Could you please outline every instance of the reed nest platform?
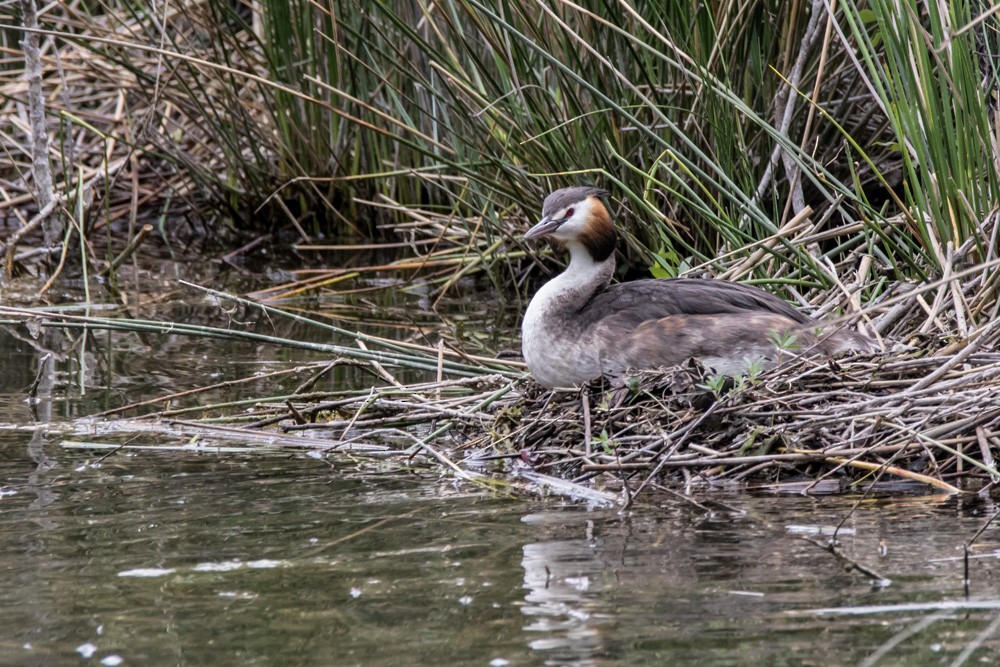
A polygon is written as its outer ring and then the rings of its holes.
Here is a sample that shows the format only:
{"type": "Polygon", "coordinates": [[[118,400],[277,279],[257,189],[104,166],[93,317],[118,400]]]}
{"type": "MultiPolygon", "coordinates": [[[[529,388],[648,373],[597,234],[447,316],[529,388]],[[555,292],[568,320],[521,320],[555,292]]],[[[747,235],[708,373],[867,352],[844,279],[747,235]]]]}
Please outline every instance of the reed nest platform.
{"type": "MultiPolygon", "coordinates": [[[[254,405],[199,405],[122,418],[141,405],[125,406],[100,415],[102,432],[168,434],[199,443],[180,447],[208,451],[310,450],[336,464],[340,457],[410,467],[420,473],[452,475],[506,493],[557,493],[604,503],[628,503],[653,488],[699,492],[722,486],[763,484],[796,492],[852,492],[923,485],[949,493],[992,493],[1000,480],[995,459],[1000,455],[1000,350],[982,344],[1000,325],[994,324],[950,349],[935,342],[936,354],[921,348],[875,356],[856,356],[824,361],[796,359],[755,376],[720,380],[695,363],[615,380],[600,379],[578,389],[547,390],[514,369],[479,376],[409,385],[391,383],[365,391],[315,392],[307,380],[299,393],[257,401],[254,405]]],[[[316,379],[339,361],[293,370],[316,379]]]]}
{"type": "Polygon", "coordinates": [[[697,365],[638,375],[619,382],[596,381],[579,391],[549,391],[532,384],[497,416],[498,431],[508,429],[500,445],[519,452],[522,464],[579,484],[611,475],[630,484],[633,493],[653,483],[696,485],[741,482],[789,482],[807,490],[832,479],[847,489],[895,479],[913,480],[951,492],[991,489],[998,480],[995,457],[1000,449],[1000,352],[967,349],[951,355],[928,355],[918,351],[898,355],[847,358],[820,363],[800,359],[752,378],[729,379],[721,386],[697,365]]]}

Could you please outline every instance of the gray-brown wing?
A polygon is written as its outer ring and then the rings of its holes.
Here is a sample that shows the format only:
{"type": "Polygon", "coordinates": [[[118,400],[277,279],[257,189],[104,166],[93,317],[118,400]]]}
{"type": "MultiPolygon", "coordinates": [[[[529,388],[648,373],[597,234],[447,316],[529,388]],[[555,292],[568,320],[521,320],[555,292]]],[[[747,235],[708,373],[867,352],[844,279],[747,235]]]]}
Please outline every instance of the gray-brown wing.
{"type": "Polygon", "coordinates": [[[759,288],[720,280],[681,278],[677,279],[650,279],[612,285],[592,298],[582,310],[601,315],[597,319],[614,316],[617,325],[629,330],[646,321],[659,319],[671,315],[704,315],[757,312],[778,314],[800,324],[810,324],[814,321],[781,299],[759,288]]]}

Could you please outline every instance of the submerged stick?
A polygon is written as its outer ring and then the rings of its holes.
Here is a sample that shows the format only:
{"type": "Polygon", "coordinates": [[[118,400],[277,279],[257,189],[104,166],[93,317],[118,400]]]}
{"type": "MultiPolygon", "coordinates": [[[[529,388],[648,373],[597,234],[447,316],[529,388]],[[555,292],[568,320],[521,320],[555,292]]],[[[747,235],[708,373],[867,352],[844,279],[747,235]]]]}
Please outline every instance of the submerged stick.
{"type": "Polygon", "coordinates": [[[961,490],[941,480],[929,476],[888,465],[855,460],[845,459],[837,457],[826,457],[827,461],[843,466],[849,466],[871,471],[878,471],[919,482],[938,488],[951,494],[960,494],[961,490]]]}
{"type": "Polygon", "coordinates": [[[1000,509],[986,521],[967,543],[963,545],[963,561],[964,565],[963,580],[964,595],[968,598],[970,585],[970,569],[969,565],[970,551],[973,545],[985,531],[1000,515],[1000,509]]]}
{"type": "Polygon", "coordinates": [[[821,542],[808,536],[802,536],[803,539],[813,544],[830,553],[838,559],[845,567],[846,571],[855,570],[872,580],[873,585],[878,588],[884,588],[891,584],[891,579],[883,576],[874,570],[852,559],[838,549],[836,545],[832,540],[826,543],[821,542]]]}

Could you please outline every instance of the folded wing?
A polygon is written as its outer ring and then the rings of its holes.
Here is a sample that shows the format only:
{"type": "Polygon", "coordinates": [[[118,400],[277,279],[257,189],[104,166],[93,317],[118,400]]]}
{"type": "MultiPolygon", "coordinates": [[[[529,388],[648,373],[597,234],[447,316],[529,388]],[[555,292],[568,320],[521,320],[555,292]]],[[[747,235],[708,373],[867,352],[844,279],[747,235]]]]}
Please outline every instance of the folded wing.
{"type": "Polygon", "coordinates": [[[634,328],[641,323],[674,315],[709,315],[755,313],[765,313],[779,315],[799,324],[811,324],[815,321],[779,298],[758,288],[736,283],[706,279],[679,278],[675,279],[649,279],[611,285],[597,292],[580,312],[601,313],[603,317],[615,318],[619,326],[634,328]]]}

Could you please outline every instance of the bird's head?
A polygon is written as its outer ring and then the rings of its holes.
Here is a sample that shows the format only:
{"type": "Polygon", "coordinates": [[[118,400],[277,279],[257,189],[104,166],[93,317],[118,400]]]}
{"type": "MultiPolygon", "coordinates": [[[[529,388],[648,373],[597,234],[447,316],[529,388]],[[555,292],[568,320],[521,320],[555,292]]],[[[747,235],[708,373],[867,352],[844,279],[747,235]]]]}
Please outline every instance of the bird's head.
{"type": "Polygon", "coordinates": [[[575,246],[583,246],[595,262],[602,262],[613,254],[616,240],[614,228],[609,212],[602,200],[609,193],[603,189],[586,186],[576,186],[558,190],[548,195],[544,201],[541,220],[524,235],[525,240],[547,237],[563,242],[573,251],[575,246]]]}

